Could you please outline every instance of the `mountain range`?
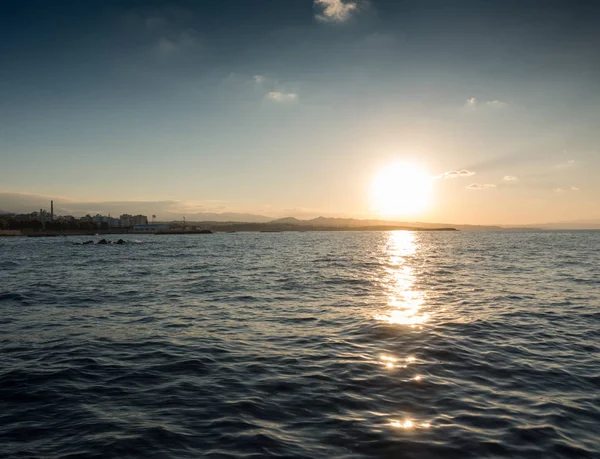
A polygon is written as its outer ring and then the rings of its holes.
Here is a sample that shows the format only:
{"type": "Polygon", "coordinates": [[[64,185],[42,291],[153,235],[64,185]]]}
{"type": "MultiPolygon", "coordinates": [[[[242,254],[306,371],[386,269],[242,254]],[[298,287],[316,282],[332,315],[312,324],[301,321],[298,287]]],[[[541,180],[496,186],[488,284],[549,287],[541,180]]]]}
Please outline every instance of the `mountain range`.
{"type": "Polygon", "coordinates": [[[270,221],[271,224],[282,224],[301,227],[321,227],[342,228],[365,227],[396,227],[400,226],[416,228],[436,229],[441,228],[455,228],[461,230],[481,231],[500,230],[505,229],[501,226],[479,225],[460,225],[441,223],[411,222],[403,222],[373,219],[337,218],[329,218],[321,216],[316,218],[305,220],[301,220],[294,217],[287,217],[270,221]]]}

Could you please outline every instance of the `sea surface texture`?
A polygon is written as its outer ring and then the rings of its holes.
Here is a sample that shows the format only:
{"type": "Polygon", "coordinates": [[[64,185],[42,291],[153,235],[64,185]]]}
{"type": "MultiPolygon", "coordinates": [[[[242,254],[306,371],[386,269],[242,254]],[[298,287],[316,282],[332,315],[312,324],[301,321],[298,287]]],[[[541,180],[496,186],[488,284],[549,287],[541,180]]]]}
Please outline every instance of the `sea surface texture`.
{"type": "Polygon", "coordinates": [[[0,238],[0,458],[186,458],[190,457],[287,458],[553,458],[600,457],[600,232],[422,232],[307,232],[303,233],[244,233],[174,236],[125,236],[127,245],[73,245],[84,238],[0,238]]]}

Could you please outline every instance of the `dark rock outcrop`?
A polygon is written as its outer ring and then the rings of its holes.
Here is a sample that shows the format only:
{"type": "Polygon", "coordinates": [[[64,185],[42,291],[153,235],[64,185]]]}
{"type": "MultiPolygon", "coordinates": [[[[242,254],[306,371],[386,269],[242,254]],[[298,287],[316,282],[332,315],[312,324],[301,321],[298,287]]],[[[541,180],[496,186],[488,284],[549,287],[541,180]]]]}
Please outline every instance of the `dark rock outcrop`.
{"type": "Polygon", "coordinates": [[[72,244],[74,245],[87,245],[95,243],[91,240],[88,241],[80,242],[76,242],[72,244]]]}

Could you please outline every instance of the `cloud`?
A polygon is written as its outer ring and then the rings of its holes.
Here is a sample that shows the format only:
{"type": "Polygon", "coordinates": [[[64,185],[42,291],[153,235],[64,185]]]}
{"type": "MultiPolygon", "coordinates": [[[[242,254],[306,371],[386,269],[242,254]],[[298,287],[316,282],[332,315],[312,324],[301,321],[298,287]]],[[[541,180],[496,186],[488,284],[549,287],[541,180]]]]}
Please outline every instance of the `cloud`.
{"type": "Polygon", "coordinates": [[[143,19],[144,25],[145,23],[146,28],[151,29],[158,29],[162,28],[166,26],[167,22],[165,18],[160,16],[150,16],[143,19]]]}
{"type": "Polygon", "coordinates": [[[263,94],[264,98],[270,101],[280,103],[292,103],[297,101],[299,97],[292,86],[284,83],[280,83],[274,76],[263,74],[255,74],[250,81],[254,86],[256,92],[263,94]]]}
{"type": "Polygon", "coordinates": [[[163,36],[157,41],[156,48],[159,54],[163,56],[169,56],[192,48],[198,44],[197,33],[192,29],[183,31],[172,37],[163,36]]]}
{"type": "Polygon", "coordinates": [[[284,103],[289,103],[297,101],[298,97],[296,93],[286,93],[277,91],[273,91],[266,94],[267,99],[275,102],[284,103]]]}
{"type": "Polygon", "coordinates": [[[475,97],[470,97],[472,98],[467,99],[464,104],[464,108],[475,111],[478,107],[479,108],[501,109],[509,107],[507,103],[499,100],[494,100],[482,102],[478,101],[475,97]]]}
{"type": "Polygon", "coordinates": [[[328,22],[345,22],[351,17],[354,12],[358,10],[358,5],[356,1],[330,0],[314,0],[314,5],[318,7],[321,11],[316,17],[319,21],[328,22]]]}
{"type": "Polygon", "coordinates": [[[567,169],[575,167],[577,167],[579,161],[575,160],[568,160],[568,161],[557,164],[553,167],[556,169],[567,169]]]}
{"type": "Polygon", "coordinates": [[[449,171],[445,172],[437,177],[438,178],[443,178],[447,179],[456,178],[467,177],[475,175],[475,172],[464,169],[463,170],[453,171],[449,171]]]}
{"type": "Polygon", "coordinates": [[[517,177],[513,176],[505,176],[503,179],[503,180],[508,181],[517,181],[518,179],[517,177]]]}
{"type": "Polygon", "coordinates": [[[475,110],[477,105],[477,99],[473,97],[468,99],[467,99],[464,106],[466,107],[464,108],[475,110]]]}
{"type": "Polygon", "coordinates": [[[569,192],[569,191],[576,192],[581,191],[581,189],[575,186],[572,186],[568,188],[556,188],[554,191],[558,193],[569,192]]]}
{"type": "Polygon", "coordinates": [[[495,188],[497,186],[494,184],[480,184],[474,183],[467,186],[468,189],[478,190],[481,189],[495,188]]]}
{"type": "Polygon", "coordinates": [[[493,101],[489,101],[485,102],[485,105],[489,107],[500,109],[505,108],[509,105],[508,104],[502,101],[498,100],[491,100],[493,101]]]}
{"type": "Polygon", "coordinates": [[[177,47],[174,42],[164,37],[161,37],[157,45],[157,48],[160,54],[164,55],[168,55],[176,51],[177,47]]]}

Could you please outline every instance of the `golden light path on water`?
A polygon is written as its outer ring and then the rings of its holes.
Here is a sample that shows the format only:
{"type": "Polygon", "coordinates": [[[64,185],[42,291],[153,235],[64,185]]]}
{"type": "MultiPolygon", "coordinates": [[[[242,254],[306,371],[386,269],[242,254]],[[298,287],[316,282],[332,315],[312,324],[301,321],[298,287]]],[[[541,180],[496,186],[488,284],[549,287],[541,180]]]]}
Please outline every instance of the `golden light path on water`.
{"type": "Polygon", "coordinates": [[[424,295],[414,288],[415,277],[413,268],[406,264],[406,257],[415,254],[416,250],[415,236],[413,232],[405,231],[395,231],[389,233],[386,250],[389,256],[388,279],[386,285],[388,292],[388,304],[390,308],[387,314],[377,315],[375,319],[394,324],[409,325],[414,326],[422,324],[428,321],[429,315],[421,312],[421,307],[424,301],[424,295]]]}
{"type": "MultiPolygon", "coordinates": [[[[415,288],[415,276],[414,269],[407,264],[407,258],[417,253],[417,245],[414,232],[406,231],[394,231],[389,233],[386,249],[388,258],[387,277],[385,284],[387,291],[389,310],[384,314],[377,314],[375,319],[393,325],[403,325],[412,327],[421,326],[429,320],[429,315],[421,311],[425,298],[423,294],[415,288]]],[[[400,358],[388,355],[380,355],[380,361],[389,371],[397,368],[406,369],[409,364],[415,363],[417,357],[411,356],[400,358]]],[[[418,422],[409,418],[399,420],[395,419],[390,421],[390,426],[397,429],[409,430],[419,428],[428,428],[432,425],[428,422],[418,422]]],[[[421,382],[424,376],[416,375],[410,379],[415,382],[421,382]]]]}

